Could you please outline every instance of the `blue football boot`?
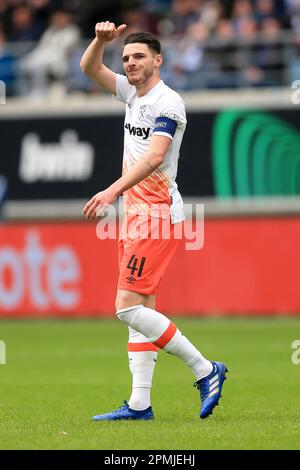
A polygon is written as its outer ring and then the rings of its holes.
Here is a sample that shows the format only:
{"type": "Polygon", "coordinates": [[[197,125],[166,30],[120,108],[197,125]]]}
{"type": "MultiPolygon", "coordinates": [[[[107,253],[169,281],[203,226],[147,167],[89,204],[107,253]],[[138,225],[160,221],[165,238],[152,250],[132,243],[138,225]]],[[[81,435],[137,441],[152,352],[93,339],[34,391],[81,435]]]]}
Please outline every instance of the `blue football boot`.
{"type": "Polygon", "coordinates": [[[93,416],[92,420],[97,421],[106,420],[104,421],[115,420],[149,420],[154,419],[154,416],[151,405],[146,410],[138,411],[130,409],[128,404],[126,400],[124,400],[124,404],[118,409],[109,413],[97,415],[93,416]]]}
{"type": "Polygon", "coordinates": [[[226,378],[225,374],[228,370],[225,364],[218,362],[212,362],[213,368],[212,372],[207,376],[201,379],[194,383],[194,387],[196,387],[200,392],[201,400],[202,404],[200,412],[200,418],[204,419],[208,417],[212,412],[215,406],[217,406],[221,395],[223,383],[226,378]]]}

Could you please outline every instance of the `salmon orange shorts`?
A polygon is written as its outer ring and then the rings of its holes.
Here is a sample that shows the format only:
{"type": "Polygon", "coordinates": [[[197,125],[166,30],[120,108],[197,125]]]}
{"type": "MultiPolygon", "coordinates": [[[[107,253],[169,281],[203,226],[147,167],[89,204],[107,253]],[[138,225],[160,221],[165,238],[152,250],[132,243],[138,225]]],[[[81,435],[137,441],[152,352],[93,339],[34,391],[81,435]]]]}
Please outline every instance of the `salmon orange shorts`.
{"type": "Polygon", "coordinates": [[[156,295],[158,290],[161,279],[165,271],[179,244],[180,240],[178,236],[181,232],[180,227],[171,223],[169,219],[164,219],[132,214],[125,214],[119,241],[119,274],[118,289],[133,291],[145,295],[156,295]]]}

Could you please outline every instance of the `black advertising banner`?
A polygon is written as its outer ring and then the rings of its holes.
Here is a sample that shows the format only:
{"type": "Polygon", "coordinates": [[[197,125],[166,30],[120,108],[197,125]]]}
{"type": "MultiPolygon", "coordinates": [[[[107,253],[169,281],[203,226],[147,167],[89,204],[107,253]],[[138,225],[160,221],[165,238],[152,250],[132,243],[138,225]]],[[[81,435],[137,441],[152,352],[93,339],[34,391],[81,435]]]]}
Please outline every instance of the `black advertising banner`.
{"type": "MultiPolygon", "coordinates": [[[[109,185],[120,176],[122,167],[123,133],[124,118],[120,116],[87,116],[82,117],[61,117],[0,120],[1,145],[0,174],[4,175],[8,181],[7,200],[64,199],[85,199],[109,185]]],[[[213,195],[213,189],[210,156],[210,137],[214,114],[191,115],[181,151],[179,166],[178,184],[184,195],[213,195]]]]}
{"type": "Polygon", "coordinates": [[[107,186],[120,175],[122,165],[123,121],[120,117],[108,116],[109,117],[65,118],[60,117],[27,119],[16,119],[0,120],[1,149],[0,168],[0,174],[4,175],[8,181],[8,190],[7,199],[12,200],[61,199],[76,199],[87,198],[107,186]]]}
{"type": "MultiPolygon", "coordinates": [[[[243,196],[288,195],[300,194],[300,117],[297,109],[276,110],[234,109],[225,109],[219,112],[194,112],[187,115],[188,123],[182,145],[177,180],[180,191],[184,196],[203,197],[217,196],[222,197],[243,196]]],[[[101,116],[50,117],[5,119],[0,120],[1,151],[0,164],[0,177],[6,180],[8,188],[7,200],[23,200],[87,199],[93,194],[105,188],[120,176],[122,165],[123,131],[124,121],[123,116],[101,116]]]]}
{"type": "Polygon", "coordinates": [[[202,113],[189,113],[187,116],[187,125],[183,140],[178,167],[178,174],[177,181],[180,192],[186,196],[205,197],[214,195],[213,173],[212,168],[212,161],[211,157],[212,153],[212,131],[217,112],[204,112],[202,113]]]}

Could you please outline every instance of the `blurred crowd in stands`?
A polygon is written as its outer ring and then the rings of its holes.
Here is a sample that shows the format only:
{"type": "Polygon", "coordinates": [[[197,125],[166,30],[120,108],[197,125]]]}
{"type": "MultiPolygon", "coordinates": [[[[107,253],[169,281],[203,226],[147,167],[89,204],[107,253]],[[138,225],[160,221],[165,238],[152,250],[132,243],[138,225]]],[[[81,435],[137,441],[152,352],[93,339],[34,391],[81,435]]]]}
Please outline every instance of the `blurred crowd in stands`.
{"type": "MultiPolygon", "coordinates": [[[[164,56],[162,76],[166,83],[178,90],[191,90],[207,88],[232,88],[250,86],[286,86],[299,76],[300,68],[300,0],[26,0],[0,0],[0,80],[5,81],[7,96],[23,96],[42,97],[52,89],[68,93],[74,92],[93,93],[98,92],[92,81],[83,75],[79,66],[81,55],[93,36],[96,22],[109,20],[118,25],[124,23],[128,26],[123,35],[137,31],[149,31],[159,35],[163,44],[164,56]]],[[[116,71],[122,73],[122,64],[120,58],[120,45],[121,39],[108,45],[105,62],[116,71]]]]}

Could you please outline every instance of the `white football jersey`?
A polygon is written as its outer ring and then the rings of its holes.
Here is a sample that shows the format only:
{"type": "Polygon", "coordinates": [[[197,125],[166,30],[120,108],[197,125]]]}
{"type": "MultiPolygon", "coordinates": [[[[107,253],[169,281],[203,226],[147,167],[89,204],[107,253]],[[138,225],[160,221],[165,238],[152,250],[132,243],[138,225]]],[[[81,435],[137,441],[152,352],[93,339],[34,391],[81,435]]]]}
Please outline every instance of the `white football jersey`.
{"type": "Polygon", "coordinates": [[[152,217],[171,218],[172,224],[184,220],[183,201],[177,188],[176,179],[179,154],[181,144],[186,125],[185,105],[181,97],[161,80],[144,96],[138,97],[136,91],[136,87],[129,84],[126,76],[116,74],[116,98],[126,104],[126,111],[124,127],[124,134],[123,173],[127,172],[134,164],[148,150],[151,134],[168,136],[172,141],[165,156],[163,163],[146,178],[124,193],[124,211],[130,214],[148,214],[152,217]]]}

